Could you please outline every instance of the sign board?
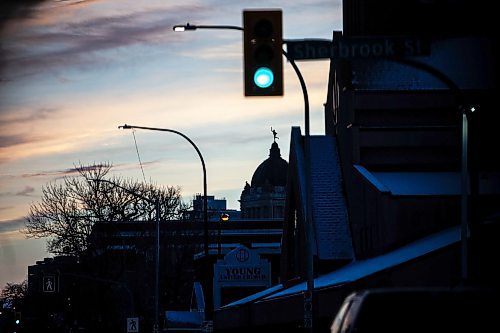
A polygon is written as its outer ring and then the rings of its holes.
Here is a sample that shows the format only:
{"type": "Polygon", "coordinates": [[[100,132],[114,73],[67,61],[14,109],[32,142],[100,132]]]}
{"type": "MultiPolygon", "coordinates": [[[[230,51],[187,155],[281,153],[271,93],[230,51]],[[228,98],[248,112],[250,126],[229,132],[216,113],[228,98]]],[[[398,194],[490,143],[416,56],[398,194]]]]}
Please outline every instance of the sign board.
{"type": "Polygon", "coordinates": [[[42,280],[43,286],[42,284],[42,289],[44,293],[54,293],[57,291],[56,276],[54,275],[47,275],[43,277],[43,282],[42,280]]]}
{"type": "Polygon", "coordinates": [[[127,323],[127,333],[138,333],[139,331],[139,318],[137,317],[131,317],[126,319],[127,323]]]}
{"type": "Polygon", "coordinates": [[[262,281],[267,282],[270,278],[270,267],[267,261],[261,260],[259,255],[256,253],[243,246],[240,246],[227,254],[224,258],[223,262],[218,262],[215,267],[215,277],[219,282],[242,283],[254,284],[262,281]]]}
{"type": "Polygon", "coordinates": [[[225,255],[223,260],[218,260],[214,267],[214,282],[213,280],[214,305],[215,309],[221,306],[221,293],[223,288],[232,288],[236,287],[241,288],[261,287],[266,288],[271,286],[271,265],[267,259],[261,259],[259,254],[254,250],[249,249],[244,246],[239,246],[225,255]]]}
{"type": "Polygon", "coordinates": [[[415,56],[430,55],[430,42],[419,38],[393,37],[350,37],[336,36],[332,41],[308,39],[292,41],[287,41],[287,54],[290,59],[297,60],[330,59],[352,59],[375,58],[401,58],[415,56]]]}

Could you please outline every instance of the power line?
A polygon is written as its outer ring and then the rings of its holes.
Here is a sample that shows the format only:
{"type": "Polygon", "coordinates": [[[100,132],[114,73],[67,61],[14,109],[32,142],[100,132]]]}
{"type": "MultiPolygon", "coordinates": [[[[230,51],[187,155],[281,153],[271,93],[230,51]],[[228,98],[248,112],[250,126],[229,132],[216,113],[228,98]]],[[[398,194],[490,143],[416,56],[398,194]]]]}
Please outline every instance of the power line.
{"type": "Polygon", "coordinates": [[[135,134],[135,130],[133,130],[132,133],[134,138],[135,146],[139,162],[143,177],[145,183],[147,182],[146,179],[142,163],[139,152],[136,138],[135,134]]]}

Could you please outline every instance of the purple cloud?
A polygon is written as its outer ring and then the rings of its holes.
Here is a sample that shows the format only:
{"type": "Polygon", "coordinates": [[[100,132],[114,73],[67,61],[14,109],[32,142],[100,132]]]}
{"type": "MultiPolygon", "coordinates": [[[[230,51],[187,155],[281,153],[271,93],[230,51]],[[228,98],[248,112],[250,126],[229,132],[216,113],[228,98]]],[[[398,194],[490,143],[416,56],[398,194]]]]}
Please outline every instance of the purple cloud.
{"type": "MultiPolygon", "coordinates": [[[[151,44],[166,43],[179,40],[183,37],[172,32],[172,26],[178,23],[179,17],[192,17],[195,12],[197,16],[211,8],[199,6],[178,6],[160,10],[146,10],[125,15],[101,16],[82,21],[75,21],[63,25],[55,23],[49,27],[42,27],[23,32],[17,35],[4,45],[4,58],[0,57],[0,68],[7,65],[11,74],[17,77],[32,74],[50,67],[65,65],[76,65],[82,68],[106,61],[95,52],[139,44],[151,44]],[[34,54],[32,50],[39,51],[34,54]]],[[[10,79],[4,77],[3,80],[10,79]]]]}
{"type": "MultiPolygon", "coordinates": [[[[0,129],[3,127],[9,127],[13,125],[20,124],[32,124],[33,121],[40,120],[51,119],[58,110],[55,108],[40,108],[27,113],[12,113],[4,114],[0,113],[0,122],[1,124],[0,129]]],[[[1,112],[1,106],[0,109],[1,112]]]]}
{"type": "MultiPolygon", "coordinates": [[[[24,178],[48,177],[61,178],[67,176],[79,176],[79,170],[83,170],[90,171],[108,165],[104,163],[101,164],[96,164],[88,166],[75,166],[75,167],[62,170],[47,171],[43,171],[34,173],[30,173],[22,174],[21,177],[24,178]]],[[[135,164],[113,164],[113,170],[122,170],[137,169],[139,165],[135,164]]],[[[143,167],[159,164],[161,160],[155,160],[153,161],[142,162],[143,167]]]]}
{"type": "Polygon", "coordinates": [[[35,192],[35,189],[33,187],[29,186],[25,186],[25,188],[19,192],[16,193],[16,196],[29,196],[35,192]]]}
{"type": "MultiPolygon", "coordinates": [[[[49,108],[42,108],[34,110],[30,112],[3,112],[1,105],[0,107],[0,133],[7,133],[11,131],[7,130],[13,128],[20,129],[24,129],[26,132],[13,134],[0,134],[0,149],[37,141],[38,142],[50,139],[52,138],[50,134],[46,134],[40,135],[41,134],[34,135],[33,132],[27,132],[27,127],[25,127],[26,124],[33,125],[33,122],[39,120],[44,120],[53,118],[57,110],[49,108]]],[[[0,164],[10,158],[7,156],[0,160],[0,164]]]]}

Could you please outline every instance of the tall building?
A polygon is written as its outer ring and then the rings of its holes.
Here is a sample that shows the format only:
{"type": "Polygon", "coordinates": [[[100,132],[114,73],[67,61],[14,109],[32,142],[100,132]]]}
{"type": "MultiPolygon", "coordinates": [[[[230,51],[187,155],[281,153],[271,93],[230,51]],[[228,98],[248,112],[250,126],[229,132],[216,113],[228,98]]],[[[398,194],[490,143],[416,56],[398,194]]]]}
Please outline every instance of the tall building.
{"type": "Polygon", "coordinates": [[[258,166],[252,177],[251,184],[246,183],[240,198],[240,207],[242,219],[250,219],[271,218],[282,219],[284,216],[284,212],[288,167],[288,162],[282,158],[278,144],[274,141],[271,146],[270,150],[269,157],[258,166]]]}
{"type": "MultiPolygon", "coordinates": [[[[500,232],[500,164],[496,158],[499,142],[496,128],[500,122],[496,106],[499,93],[498,39],[494,34],[493,6],[484,1],[456,0],[379,0],[344,0],[343,5],[343,32],[334,32],[332,46],[352,50],[342,55],[332,55],[325,113],[325,136],[303,136],[298,128],[292,128],[285,214],[282,240],[280,283],[258,293],[227,305],[214,313],[214,328],[218,331],[238,331],[251,326],[252,330],[297,332],[311,328],[315,332],[327,332],[345,297],[354,290],[386,287],[455,288],[466,285],[498,293],[498,273],[494,272],[500,232]],[[397,44],[403,40],[408,47],[415,39],[429,52],[396,55],[397,44]],[[361,49],[383,50],[381,40],[392,53],[358,57],[361,49]]],[[[340,324],[344,331],[351,324],[345,321],[340,324]]]]}
{"type": "MultiPolygon", "coordinates": [[[[240,212],[236,210],[232,209],[227,209],[227,202],[225,198],[218,199],[211,195],[207,195],[208,219],[212,222],[219,222],[220,216],[223,214],[228,214],[232,220],[240,218],[240,212]]],[[[193,197],[192,204],[192,209],[187,211],[183,212],[182,220],[203,220],[204,212],[204,196],[201,194],[197,194],[193,197]]]]}

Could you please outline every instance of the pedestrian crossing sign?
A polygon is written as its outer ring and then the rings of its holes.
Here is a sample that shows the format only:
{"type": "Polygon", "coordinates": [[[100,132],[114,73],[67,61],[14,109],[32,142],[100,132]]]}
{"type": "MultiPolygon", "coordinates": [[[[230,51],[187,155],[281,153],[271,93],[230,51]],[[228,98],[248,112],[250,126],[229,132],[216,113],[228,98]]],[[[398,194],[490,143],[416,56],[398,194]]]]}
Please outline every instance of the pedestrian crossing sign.
{"type": "Polygon", "coordinates": [[[134,333],[139,332],[139,318],[137,317],[130,317],[132,318],[127,318],[127,333],[134,333]]]}
{"type": "Polygon", "coordinates": [[[47,275],[43,277],[43,289],[42,287],[43,292],[50,293],[56,292],[57,288],[56,281],[56,277],[53,275],[47,275]]]}

